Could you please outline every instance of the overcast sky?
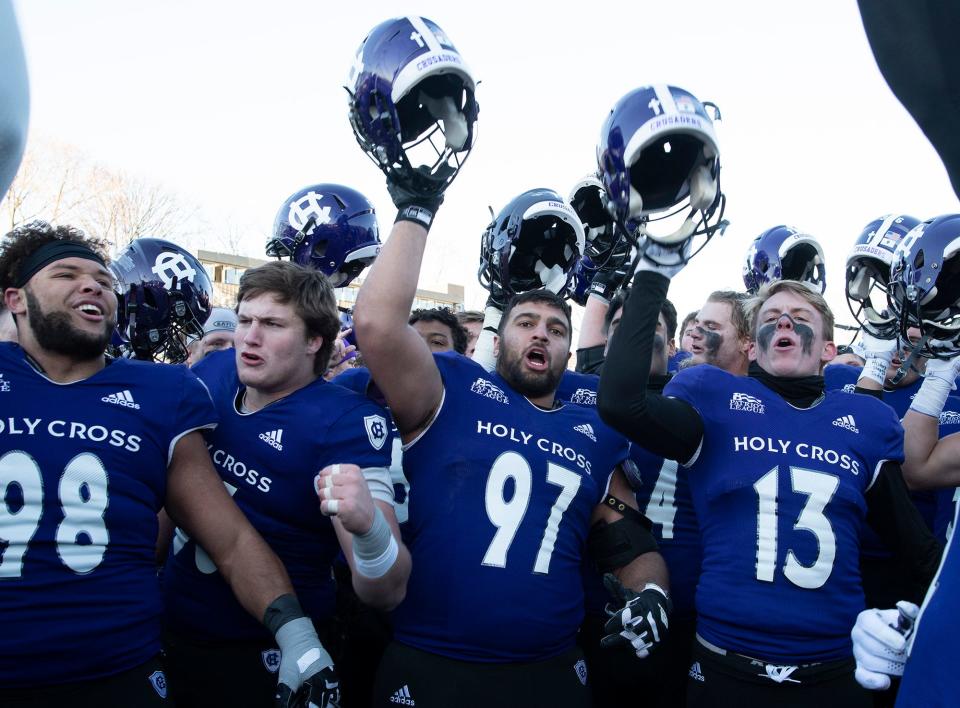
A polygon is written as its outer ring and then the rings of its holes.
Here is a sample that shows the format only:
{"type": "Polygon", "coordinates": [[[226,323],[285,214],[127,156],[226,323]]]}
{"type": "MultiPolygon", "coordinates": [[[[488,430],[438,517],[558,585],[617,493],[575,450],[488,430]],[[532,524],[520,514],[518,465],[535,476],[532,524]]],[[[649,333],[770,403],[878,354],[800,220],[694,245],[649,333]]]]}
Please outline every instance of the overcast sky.
{"type": "Polygon", "coordinates": [[[565,195],[580,177],[593,169],[600,126],[615,101],[634,87],[654,83],[673,83],[719,105],[724,120],[717,127],[730,228],[722,239],[710,244],[677,279],[670,294],[682,314],[697,307],[712,289],[742,288],[741,265],[750,240],[768,227],[785,222],[815,235],[826,249],[828,296],[841,321],[851,321],[843,296],[844,259],[855,238],[870,220],[893,210],[924,218],[959,209],[943,168],[926,139],[890,92],[876,68],[853,0],[809,0],[803,3],[698,0],[613,2],[350,2],[178,0],[20,0],[16,3],[28,59],[32,96],[31,132],[75,145],[102,162],[161,183],[200,205],[211,218],[241,225],[250,232],[243,255],[263,256],[263,245],[277,209],[289,193],[314,182],[340,182],[361,190],[376,204],[384,238],[395,216],[381,174],[355,144],[347,118],[344,84],[355,51],[369,29],[384,19],[415,12],[440,24],[479,79],[479,140],[471,158],[450,189],[431,234],[421,285],[443,290],[447,281],[466,284],[467,306],[481,306],[486,296],[476,281],[480,235],[495,210],[526,189],[549,186],[565,195]]]}

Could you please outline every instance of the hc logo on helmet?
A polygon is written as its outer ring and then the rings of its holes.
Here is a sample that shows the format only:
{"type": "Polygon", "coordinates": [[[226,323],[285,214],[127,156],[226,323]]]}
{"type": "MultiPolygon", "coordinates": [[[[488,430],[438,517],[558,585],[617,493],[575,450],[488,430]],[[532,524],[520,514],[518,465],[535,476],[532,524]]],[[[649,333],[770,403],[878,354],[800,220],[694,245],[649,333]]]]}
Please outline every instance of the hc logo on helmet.
{"type": "Polygon", "coordinates": [[[289,204],[288,221],[290,226],[298,231],[302,231],[308,236],[312,235],[317,225],[329,223],[331,207],[327,206],[321,206],[320,201],[324,195],[311,191],[299,199],[289,204]],[[310,228],[305,228],[311,220],[310,228]]]}
{"type": "Polygon", "coordinates": [[[165,288],[173,288],[175,282],[181,282],[185,279],[192,282],[197,272],[180,253],[169,251],[163,251],[157,255],[154,265],[151,270],[162,280],[165,288]]]}

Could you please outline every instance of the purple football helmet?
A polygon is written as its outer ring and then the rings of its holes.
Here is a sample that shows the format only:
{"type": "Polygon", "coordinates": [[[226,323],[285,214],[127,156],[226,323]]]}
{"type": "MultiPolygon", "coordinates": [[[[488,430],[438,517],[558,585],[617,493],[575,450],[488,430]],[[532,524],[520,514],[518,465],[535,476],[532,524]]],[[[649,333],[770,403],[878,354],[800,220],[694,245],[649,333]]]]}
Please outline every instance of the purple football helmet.
{"type": "Polygon", "coordinates": [[[430,196],[440,195],[455,177],[473,147],[478,107],[474,96],[475,82],[465,62],[440,27],[430,20],[417,16],[407,16],[386,21],[372,29],[359,48],[349,74],[347,90],[350,95],[350,121],[359,144],[390,180],[416,194],[430,196]]]}
{"type": "Polygon", "coordinates": [[[590,287],[597,272],[597,268],[589,256],[585,255],[578,258],[570,275],[568,290],[568,297],[581,306],[585,306],[589,293],[590,287]]]}
{"type": "Polygon", "coordinates": [[[779,280],[792,280],[801,282],[813,291],[822,295],[826,289],[825,272],[825,260],[823,250],[814,237],[788,226],[780,225],[768,229],[755,238],[747,252],[743,270],[743,281],[748,292],[754,294],[765,284],[779,280]]]}
{"type": "Polygon", "coordinates": [[[900,336],[905,342],[908,328],[916,327],[920,330],[921,342],[914,350],[922,357],[951,358],[960,352],[960,214],[948,214],[922,222],[909,231],[897,245],[891,268],[888,294],[890,307],[899,324],[900,336]]]}
{"type": "Polygon", "coordinates": [[[299,264],[316,269],[327,275],[333,287],[345,287],[374,261],[381,247],[376,216],[372,204],[356,190],[337,184],[318,184],[301,189],[286,199],[275,217],[273,233],[266,246],[266,255],[270,257],[288,258],[299,264]]]}
{"type": "Polygon", "coordinates": [[[205,269],[194,256],[181,247],[168,241],[152,238],[138,238],[131,242],[110,264],[118,283],[118,330],[122,339],[126,341],[135,358],[170,363],[181,363],[187,359],[187,346],[192,340],[203,336],[203,326],[210,314],[213,288],[205,269]]]}
{"type": "Polygon", "coordinates": [[[556,191],[546,189],[532,189],[514,198],[496,217],[482,234],[480,266],[478,276],[481,284],[499,304],[505,305],[513,295],[545,287],[555,293],[567,292],[574,267],[584,248],[584,233],[582,223],[573,210],[556,191]]]}
{"type": "Polygon", "coordinates": [[[851,313],[864,330],[876,337],[888,339],[896,337],[899,332],[899,324],[888,306],[887,297],[891,266],[897,246],[910,230],[921,222],[910,215],[890,214],[874,220],[867,224],[856,241],[846,261],[846,297],[851,313]],[[877,302],[872,301],[877,294],[877,302]]]}
{"type": "Polygon", "coordinates": [[[628,220],[639,222],[635,234],[668,245],[681,243],[694,236],[705,236],[704,243],[725,225],[722,216],[725,200],[719,185],[720,164],[719,150],[712,120],[705,107],[711,105],[717,118],[719,114],[713,104],[704,104],[686,90],[674,86],[656,85],[635,89],[620,99],[612,109],[603,126],[597,151],[600,176],[608,198],[608,208],[619,224],[625,228],[628,220]],[[648,228],[655,222],[667,220],[686,211],[686,218],[668,234],[654,234],[648,228]]]}

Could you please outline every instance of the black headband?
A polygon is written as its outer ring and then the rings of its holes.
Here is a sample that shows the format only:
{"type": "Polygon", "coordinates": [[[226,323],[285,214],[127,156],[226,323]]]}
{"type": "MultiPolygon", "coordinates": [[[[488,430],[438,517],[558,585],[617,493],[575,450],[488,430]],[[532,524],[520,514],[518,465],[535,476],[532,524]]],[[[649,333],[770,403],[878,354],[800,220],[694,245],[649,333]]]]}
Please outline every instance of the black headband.
{"type": "Polygon", "coordinates": [[[81,258],[94,261],[105,267],[105,260],[88,246],[80,242],[58,239],[45,244],[26,257],[22,263],[16,278],[14,287],[20,288],[24,287],[34,274],[49,264],[62,259],[72,257],[81,258]]]}

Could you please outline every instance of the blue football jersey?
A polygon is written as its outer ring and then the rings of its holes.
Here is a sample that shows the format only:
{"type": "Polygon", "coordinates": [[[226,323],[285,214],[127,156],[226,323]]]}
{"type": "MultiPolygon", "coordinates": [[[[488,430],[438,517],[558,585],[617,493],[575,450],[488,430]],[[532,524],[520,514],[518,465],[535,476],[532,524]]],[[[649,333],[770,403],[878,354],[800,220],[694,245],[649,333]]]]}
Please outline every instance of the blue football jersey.
{"type": "Polygon", "coordinates": [[[952,534],[944,553],[939,570],[929,588],[914,630],[909,648],[909,656],[896,701],[897,708],[925,708],[954,705],[960,693],[960,674],[953,670],[952,661],[956,656],[956,639],[960,630],[960,554],[953,544],[957,534],[952,534]]]}
{"type": "MultiPolygon", "coordinates": [[[[953,489],[947,490],[919,490],[910,492],[911,499],[930,529],[944,543],[946,539],[945,532],[953,517],[953,489]]],[[[841,390],[853,393],[861,371],[859,367],[844,365],[830,365],[825,368],[824,375],[827,390],[841,390]]],[[[922,378],[906,386],[884,391],[882,401],[891,407],[900,419],[905,416],[915,396],[922,384],[922,378]]],[[[949,395],[940,416],[939,438],[960,431],[960,398],[949,395]]],[[[862,542],[862,556],[874,558],[888,558],[892,556],[873,529],[866,525],[862,542]]]]}
{"type": "Polygon", "coordinates": [[[83,681],[116,674],[147,661],[160,651],[161,596],[156,573],[157,512],[164,506],[168,466],[177,440],[191,431],[216,425],[216,413],[205,388],[186,367],[118,359],[87,379],[63,385],[49,380],[27,363],[22,349],[12,343],[0,343],[0,491],[5,501],[0,510],[0,687],[15,688],[83,681]]]}
{"type": "MultiPolygon", "coordinates": [[[[408,514],[409,483],[404,473],[402,463],[402,444],[398,430],[392,416],[388,414],[388,423],[390,431],[390,439],[391,459],[389,468],[394,494],[394,508],[401,534],[405,539],[406,525],[408,514]]],[[[356,367],[345,371],[333,378],[332,383],[339,385],[371,398],[379,403],[382,395],[377,388],[370,389],[371,378],[369,370],[364,367],[356,367]]]]}
{"type": "MultiPolygon", "coordinates": [[[[688,618],[694,615],[694,594],[700,570],[700,536],[689,488],[686,471],[673,460],[666,460],[635,444],[630,445],[630,456],[640,479],[634,481],[638,509],[653,523],[652,531],[669,571],[671,598],[674,616],[688,618]]],[[[599,376],[566,371],[563,376],[557,394],[559,400],[578,404],[595,406],[599,376]]],[[[589,564],[585,566],[584,584],[587,598],[587,613],[598,614],[603,611],[610,599],[594,567],[589,564]]]]}
{"type": "Polygon", "coordinates": [[[627,441],[601,422],[595,408],[565,404],[548,411],[537,408],[495,373],[460,355],[438,354],[434,357],[443,379],[444,396],[435,419],[419,437],[405,446],[403,464],[411,486],[407,540],[413,565],[405,600],[394,613],[396,640],[419,649],[465,661],[504,662],[543,660],[570,649],[585,611],[580,569],[592,514],[605,495],[612,470],[628,456],[627,441]]]}
{"type": "MultiPolygon", "coordinates": [[[[390,460],[388,425],[384,410],[361,395],[320,379],[252,413],[239,413],[235,404],[242,387],[237,376],[234,350],[209,354],[193,368],[209,389],[220,417],[220,425],[206,436],[213,463],[237,505],[284,564],[304,611],[319,623],[333,615],[335,594],[330,565],[341,549],[330,519],[322,515],[313,480],[322,468],[333,463],[350,463],[365,467],[386,467],[390,460]]],[[[164,573],[165,620],[174,631],[200,641],[267,639],[271,636],[259,621],[244,610],[204,550],[178,529],[164,573]]]]}
{"type": "Polygon", "coordinates": [[[704,435],[700,450],[688,464],[690,486],[703,543],[702,569],[696,596],[699,633],[709,642],[732,651],[778,663],[791,664],[842,659],[851,655],[850,631],[864,602],[859,570],[859,540],[866,512],[865,495],[885,460],[903,461],[902,428],[892,409],[873,397],[828,391],[822,400],[808,409],[796,409],[756,379],[734,376],[707,364],[680,371],[666,387],[663,394],[689,402],[703,418],[704,435]]]}
{"type": "Polygon", "coordinates": [[[596,406],[599,376],[592,374],[585,374],[568,370],[565,370],[562,376],[556,392],[556,399],[564,403],[570,403],[581,405],[596,406]]]}

